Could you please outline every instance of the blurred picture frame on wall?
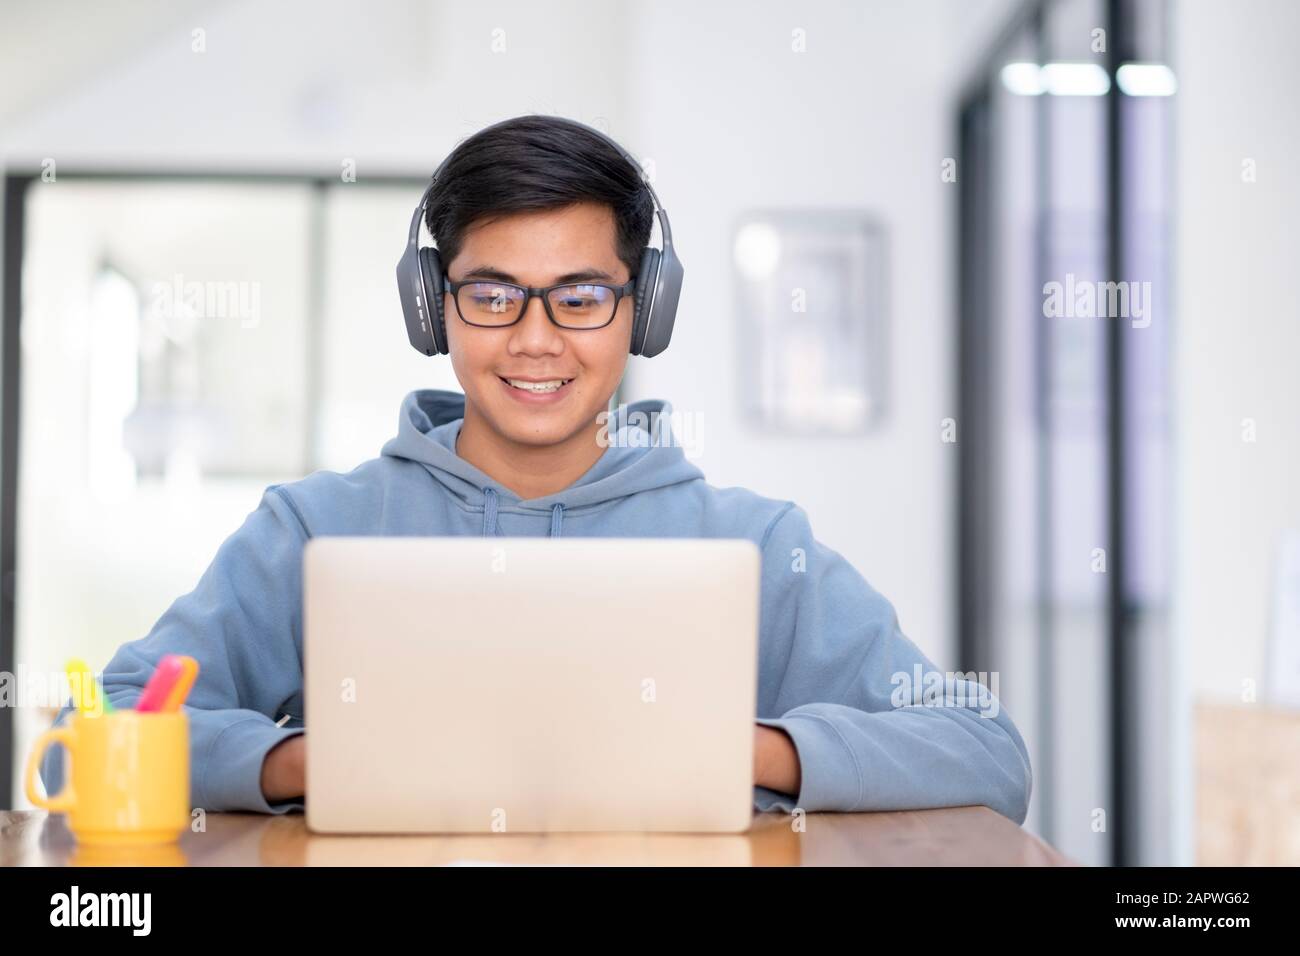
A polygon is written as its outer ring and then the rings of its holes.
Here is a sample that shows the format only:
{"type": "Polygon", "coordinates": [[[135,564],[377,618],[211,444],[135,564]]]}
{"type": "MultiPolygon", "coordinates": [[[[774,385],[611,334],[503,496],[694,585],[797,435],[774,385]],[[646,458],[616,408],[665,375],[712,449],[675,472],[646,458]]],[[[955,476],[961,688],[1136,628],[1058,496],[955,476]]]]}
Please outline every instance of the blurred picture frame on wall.
{"type": "Polygon", "coordinates": [[[734,223],[732,248],[740,355],[739,399],[744,419],[765,432],[817,436],[849,436],[867,433],[879,424],[886,412],[888,387],[887,284],[887,248],[885,228],[867,212],[832,210],[757,210],[745,213],[734,223]]]}

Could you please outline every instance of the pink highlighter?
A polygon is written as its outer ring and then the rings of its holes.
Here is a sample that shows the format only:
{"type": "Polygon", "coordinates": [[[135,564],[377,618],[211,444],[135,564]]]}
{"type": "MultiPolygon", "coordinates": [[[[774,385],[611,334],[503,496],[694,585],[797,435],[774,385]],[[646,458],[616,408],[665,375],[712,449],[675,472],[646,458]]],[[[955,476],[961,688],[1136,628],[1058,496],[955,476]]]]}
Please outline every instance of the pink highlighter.
{"type": "Polygon", "coordinates": [[[145,687],[135,709],[139,712],[157,712],[177,710],[191,687],[197,672],[197,663],[193,658],[182,655],[168,654],[162,658],[145,687]]]}

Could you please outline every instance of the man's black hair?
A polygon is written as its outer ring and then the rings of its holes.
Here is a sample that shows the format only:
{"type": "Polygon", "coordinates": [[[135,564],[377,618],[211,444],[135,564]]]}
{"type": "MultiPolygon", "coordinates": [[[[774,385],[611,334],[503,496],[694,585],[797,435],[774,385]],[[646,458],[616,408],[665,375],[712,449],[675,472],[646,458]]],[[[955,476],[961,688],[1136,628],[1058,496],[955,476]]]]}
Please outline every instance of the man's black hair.
{"type": "Polygon", "coordinates": [[[581,124],[556,116],[524,115],[472,135],[454,149],[430,195],[424,221],[437,243],[444,268],[458,255],[467,229],[482,220],[518,212],[560,208],[586,199],[611,206],[616,224],[617,253],[634,277],[638,270],[643,250],[649,244],[654,213],[653,202],[639,170],[616,147],[581,124]]]}

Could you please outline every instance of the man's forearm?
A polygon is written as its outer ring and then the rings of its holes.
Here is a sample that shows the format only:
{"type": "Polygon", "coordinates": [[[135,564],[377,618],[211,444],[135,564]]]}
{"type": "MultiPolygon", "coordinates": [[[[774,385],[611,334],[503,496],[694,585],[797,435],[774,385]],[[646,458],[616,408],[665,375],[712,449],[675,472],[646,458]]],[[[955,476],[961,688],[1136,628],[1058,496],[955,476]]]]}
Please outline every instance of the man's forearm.
{"type": "Polygon", "coordinates": [[[305,734],[298,734],[275,745],[267,754],[263,763],[261,775],[261,786],[263,794],[269,804],[305,796],[305,734]]]}
{"type": "Polygon", "coordinates": [[[800,790],[801,778],[801,769],[797,751],[790,737],[782,730],[761,725],[755,725],[754,774],[754,784],[782,793],[797,796],[800,790]]]}

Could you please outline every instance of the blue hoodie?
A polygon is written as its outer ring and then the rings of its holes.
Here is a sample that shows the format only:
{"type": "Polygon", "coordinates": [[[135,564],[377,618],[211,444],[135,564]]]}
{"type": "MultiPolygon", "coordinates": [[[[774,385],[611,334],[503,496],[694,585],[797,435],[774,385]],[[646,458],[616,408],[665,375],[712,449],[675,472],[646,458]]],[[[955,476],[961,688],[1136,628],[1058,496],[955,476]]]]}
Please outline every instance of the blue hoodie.
{"type": "MultiPolygon", "coordinates": [[[[762,554],[757,722],[789,733],[799,756],[802,788],[796,797],[755,786],[754,804],[759,810],[854,811],[986,805],[1020,824],[1026,818],[1032,774],[1022,737],[995,697],[962,675],[943,675],[900,630],[893,608],[842,556],[814,539],[806,513],[793,502],[769,499],[742,488],[714,488],[687,458],[670,428],[671,404],[649,400],[619,407],[608,423],[610,445],[590,470],[564,491],[525,501],[454,453],[464,412],[464,396],[450,391],[416,390],[402,401],[398,432],[374,458],[345,474],[327,471],[266,488],[257,507],[224,542],[192,591],[174,601],[144,638],[123,645],[103,670],[104,690],[117,708],[132,707],[157,662],[168,652],[195,656],[201,671],[186,706],[191,728],[191,799],[197,808],[277,813],[303,808],[303,801],[266,802],[259,785],[265,753],[303,728],[301,550],[313,535],[430,535],[748,538],[762,554]]],[[[62,787],[62,746],[54,746],[41,767],[47,793],[62,787]]]]}

